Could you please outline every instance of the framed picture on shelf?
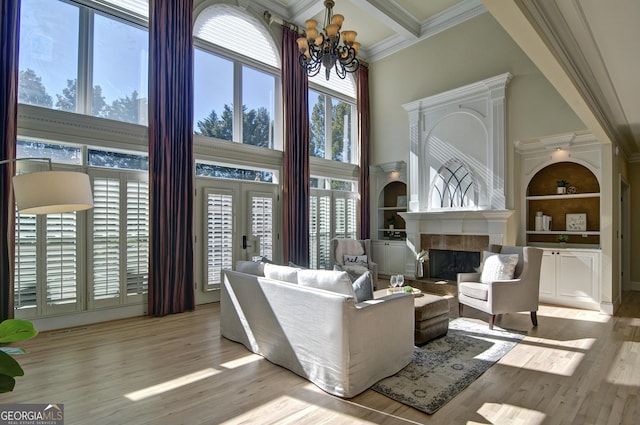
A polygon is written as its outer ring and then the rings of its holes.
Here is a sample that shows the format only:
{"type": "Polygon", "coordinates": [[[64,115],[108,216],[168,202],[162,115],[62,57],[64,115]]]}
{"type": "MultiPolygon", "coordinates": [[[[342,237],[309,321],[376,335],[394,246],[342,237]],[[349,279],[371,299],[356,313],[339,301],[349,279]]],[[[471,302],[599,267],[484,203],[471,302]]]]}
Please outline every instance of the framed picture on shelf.
{"type": "Polygon", "coordinates": [[[587,231],[587,217],[586,213],[566,213],[566,231],[587,231]]]}
{"type": "Polygon", "coordinates": [[[406,207],[407,205],[407,197],[404,195],[400,195],[402,196],[397,196],[397,202],[396,206],[399,207],[406,207]]]}

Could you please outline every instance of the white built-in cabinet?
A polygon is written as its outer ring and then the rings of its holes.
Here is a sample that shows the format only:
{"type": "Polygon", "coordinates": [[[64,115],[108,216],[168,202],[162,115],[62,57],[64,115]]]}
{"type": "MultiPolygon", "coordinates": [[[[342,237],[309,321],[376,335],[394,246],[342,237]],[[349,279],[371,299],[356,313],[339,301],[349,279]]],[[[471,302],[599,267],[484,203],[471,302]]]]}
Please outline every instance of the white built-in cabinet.
{"type": "Polygon", "coordinates": [[[407,251],[408,251],[405,240],[392,241],[378,240],[373,240],[372,243],[373,259],[378,265],[378,273],[384,275],[401,274],[405,274],[405,265],[407,258],[407,251]]]}
{"type": "MultiPolygon", "coordinates": [[[[590,134],[575,134],[571,133],[542,139],[516,143],[517,160],[516,167],[519,171],[521,180],[520,201],[520,233],[518,244],[533,246],[544,249],[540,280],[540,302],[596,310],[601,310],[601,292],[602,288],[601,265],[602,253],[600,231],[603,206],[601,196],[602,145],[590,134]],[[551,218],[552,224],[549,229],[539,229],[536,223],[536,215],[543,215],[551,218]],[[556,187],[561,179],[569,183],[565,193],[560,194],[556,187]],[[575,216],[581,217],[581,221],[575,222],[575,216]],[[565,237],[566,242],[562,242],[560,235],[565,237]]],[[[605,215],[611,215],[607,208],[605,215]]]]}
{"type": "Polygon", "coordinates": [[[586,249],[566,249],[544,248],[541,270],[540,281],[540,301],[555,304],[595,310],[599,310],[599,290],[600,250],[586,249]]]}

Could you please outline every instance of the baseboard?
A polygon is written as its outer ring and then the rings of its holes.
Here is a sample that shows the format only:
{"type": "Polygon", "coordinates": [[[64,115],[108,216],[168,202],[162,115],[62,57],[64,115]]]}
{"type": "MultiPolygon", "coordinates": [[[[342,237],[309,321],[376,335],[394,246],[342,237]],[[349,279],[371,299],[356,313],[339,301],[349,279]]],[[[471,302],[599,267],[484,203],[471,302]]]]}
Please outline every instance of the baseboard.
{"type": "Polygon", "coordinates": [[[600,312],[604,314],[610,315],[614,315],[615,310],[619,305],[619,303],[613,304],[615,303],[607,302],[601,302],[600,305],[600,312]]]}
{"type": "Polygon", "coordinates": [[[640,291],[640,282],[634,281],[630,281],[632,282],[629,282],[628,288],[624,288],[624,290],[640,291]]]}
{"type": "Polygon", "coordinates": [[[44,331],[83,326],[101,322],[132,317],[141,316],[146,315],[146,303],[136,305],[81,312],[76,312],[71,314],[31,319],[36,329],[40,331],[44,331]]]}

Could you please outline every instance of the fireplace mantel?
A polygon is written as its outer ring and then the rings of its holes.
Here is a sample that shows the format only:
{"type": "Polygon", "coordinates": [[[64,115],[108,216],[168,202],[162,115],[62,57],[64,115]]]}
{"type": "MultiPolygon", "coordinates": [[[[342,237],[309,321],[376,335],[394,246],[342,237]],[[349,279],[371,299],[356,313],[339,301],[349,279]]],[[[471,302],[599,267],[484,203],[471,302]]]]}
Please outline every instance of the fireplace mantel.
{"type": "MultiPolygon", "coordinates": [[[[489,244],[514,245],[516,240],[517,228],[517,222],[514,210],[447,210],[445,211],[411,212],[403,212],[399,213],[406,222],[407,244],[418,252],[421,248],[421,234],[440,235],[488,235],[489,244]]],[[[415,266],[407,264],[407,272],[415,266]]]]}

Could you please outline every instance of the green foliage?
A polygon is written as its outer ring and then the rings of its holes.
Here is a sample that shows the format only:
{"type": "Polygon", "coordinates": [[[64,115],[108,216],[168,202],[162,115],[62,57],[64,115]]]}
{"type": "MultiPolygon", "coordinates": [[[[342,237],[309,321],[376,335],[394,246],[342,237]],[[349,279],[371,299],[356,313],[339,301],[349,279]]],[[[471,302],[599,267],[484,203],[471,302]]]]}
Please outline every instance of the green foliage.
{"type": "Polygon", "coordinates": [[[310,119],[310,156],[324,158],[325,154],[325,108],[326,96],[322,94],[318,96],[318,102],[313,107],[310,119]]]}
{"type": "MultiPolygon", "coordinates": [[[[21,349],[12,348],[4,348],[0,347],[0,393],[9,392],[13,390],[15,386],[15,376],[24,376],[24,371],[15,359],[9,355],[6,351],[12,351],[25,352],[21,349]]],[[[9,319],[0,323],[0,343],[7,343],[21,341],[35,337],[38,333],[31,322],[25,320],[13,319],[9,319]]]]}
{"type": "Polygon", "coordinates": [[[19,97],[19,102],[29,104],[48,107],[51,107],[53,103],[51,96],[47,94],[45,86],[43,85],[41,77],[36,74],[34,70],[29,69],[25,70],[21,70],[19,77],[19,87],[18,91],[19,97]]]}
{"type": "Polygon", "coordinates": [[[564,180],[557,180],[557,187],[565,187],[569,185],[569,182],[563,179],[564,180]]]}
{"type": "Polygon", "coordinates": [[[110,119],[137,124],[138,122],[140,103],[141,99],[138,98],[138,94],[135,89],[131,94],[131,96],[125,96],[124,98],[120,98],[113,101],[111,106],[106,106],[105,112],[102,116],[110,119]]]}
{"type": "MultiPolygon", "coordinates": [[[[76,112],[77,94],[77,79],[67,79],[67,87],[63,90],[62,94],[56,94],[57,101],[55,105],[57,109],[65,111],[76,112]]],[[[102,117],[106,112],[106,103],[104,97],[102,94],[102,88],[99,86],[94,86],[92,96],[92,108],[91,115],[102,117]]]]}

